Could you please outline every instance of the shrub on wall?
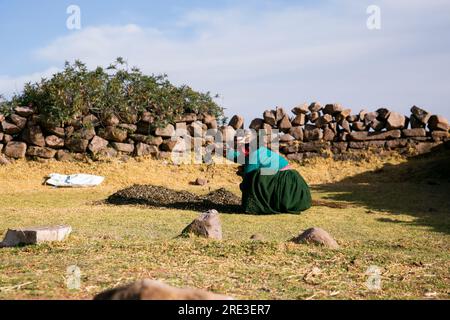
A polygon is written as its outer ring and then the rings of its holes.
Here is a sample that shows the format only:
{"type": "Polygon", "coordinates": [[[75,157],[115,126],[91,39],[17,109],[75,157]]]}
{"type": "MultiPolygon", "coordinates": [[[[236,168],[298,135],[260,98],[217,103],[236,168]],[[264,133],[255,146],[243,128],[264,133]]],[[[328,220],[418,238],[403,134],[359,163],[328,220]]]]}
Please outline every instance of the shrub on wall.
{"type": "Polygon", "coordinates": [[[181,86],[175,86],[168,80],[166,75],[145,75],[136,67],[129,69],[127,63],[121,58],[119,58],[107,68],[98,67],[94,70],[88,70],[85,64],[80,61],[76,61],[72,64],[66,62],[64,70],[55,74],[49,79],[43,79],[39,82],[26,84],[22,93],[15,96],[4,108],[12,104],[32,106],[36,108],[45,122],[57,124],[66,123],[83,115],[91,113],[103,118],[112,115],[119,117],[124,123],[130,123],[138,115],[145,111],[149,112],[154,119],[154,126],[158,127],[174,121],[178,117],[186,113],[208,113],[219,118],[223,116],[223,109],[215,103],[214,98],[210,93],[200,93],[185,85],[181,86]]]}

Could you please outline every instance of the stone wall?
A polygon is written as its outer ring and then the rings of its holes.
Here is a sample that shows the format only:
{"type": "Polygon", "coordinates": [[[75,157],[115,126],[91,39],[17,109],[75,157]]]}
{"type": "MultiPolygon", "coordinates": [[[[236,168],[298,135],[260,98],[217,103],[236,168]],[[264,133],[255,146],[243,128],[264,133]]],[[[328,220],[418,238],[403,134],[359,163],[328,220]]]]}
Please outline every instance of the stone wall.
{"type": "MultiPolygon", "coordinates": [[[[407,156],[427,153],[432,151],[444,142],[449,141],[449,123],[444,117],[432,114],[425,110],[415,106],[411,110],[411,115],[405,116],[399,113],[383,108],[370,112],[363,110],[356,114],[338,104],[328,104],[324,106],[315,102],[309,105],[303,104],[295,107],[290,116],[282,107],[265,111],[261,118],[254,119],[250,124],[250,128],[258,131],[263,130],[268,133],[275,128],[280,132],[280,150],[288,159],[301,161],[308,158],[319,157],[332,157],[337,160],[360,159],[371,153],[382,156],[395,153],[407,156]]],[[[235,129],[242,125],[243,121],[242,117],[234,116],[229,125],[235,129]]]]}
{"type": "MultiPolygon", "coordinates": [[[[231,141],[237,130],[244,127],[244,119],[237,115],[233,117],[228,125],[219,127],[216,118],[207,114],[187,114],[165,128],[154,129],[152,116],[145,112],[123,124],[115,115],[100,119],[91,113],[62,126],[54,126],[43,123],[41,117],[30,107],[17,107],[12,114],[6,117],[0,114],[0,164],[7,164],[15,159],[26,158],[32,160],[47,161],[53,158],[60,161],[94,159],[137,156],[152,156],[169,159],[171,152],[181,152],[195,148],[202,148],[214,142],[217,132],[226,140],[231,141]]],[[[258,131],[263,129],[267,134],[277,128],[280,132],[280,151],[292,160],[301,160],[316,157],[333,157],[337,159],[357,159],[365,156],[370,152],[381,155],[396,153],[407,155],[420,154],[429,152],[449,139],[449,125],[447,120],[441,116],[434,115],[418,107],[412,107],[410,117],[383,108],[373,112],[360,111],[357,115],[337,104],[330,104],[323,106],[317,102],[310,105],[304,104],[294,108],[291,116],[282,108],[264,111],[262,118],[254,119],[250,124],[250,128],[258,131]]]]}

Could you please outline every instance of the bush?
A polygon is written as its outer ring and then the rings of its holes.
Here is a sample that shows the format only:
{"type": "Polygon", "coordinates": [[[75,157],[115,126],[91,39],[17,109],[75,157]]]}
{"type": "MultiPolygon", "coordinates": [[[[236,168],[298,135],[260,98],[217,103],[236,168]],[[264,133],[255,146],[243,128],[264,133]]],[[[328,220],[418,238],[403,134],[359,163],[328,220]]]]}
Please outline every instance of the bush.
{"type": "Polygon", "coordinates": [[[90,113],[97,115],[101,119],[110,115],[115,115],[127,124],[134,118],[146,110],[155,118],[154,127],[163,126],[174,121],[178,117],[186,113],[208,113],[220,119],[223,115],[223,109],[214,102],[214,97],[209,93],[199,93],[187,86],[176,86],[170,83],[166,75],[145,75],[137,68],[128,69],[127,63],[120,57],[116,62],[112,64],[106,69],[99,67],[91,71],[80,61],[76,61],[72,64],[66,62],[64,70],[54,75],[49,79],[43,79],[39,82],[26,84],[22,93],[13,98],[12,103],[16,105],[28,105],[36,107],[46,123],[62,124],[90,113]]]}

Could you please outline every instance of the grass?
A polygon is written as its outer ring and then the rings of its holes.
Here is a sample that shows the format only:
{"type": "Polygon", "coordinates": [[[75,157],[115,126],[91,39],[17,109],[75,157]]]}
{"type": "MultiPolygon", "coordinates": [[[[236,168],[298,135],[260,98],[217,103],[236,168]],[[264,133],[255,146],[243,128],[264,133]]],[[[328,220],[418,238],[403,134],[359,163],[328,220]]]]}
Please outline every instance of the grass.
{"type": "Polygon", "coordinates": [[[0,167],[0,237],[8,228],[22,226],[70,224],[74,233],[64,242],[16,248],[0,248],[0,299],[89,299],[102,290],[142,278],[158,279],[172,285],[202,288],[244,299],[450,299],[450,202],[448,197],[450,184],[446,176],[423,173],[442,159],[428,158],[408,161],[396,157],[383,161],[376,159],[364,163],[338,162],[317,159],[302,167],[295,166],[312,186],[314,199],[341,202],[351,206],[342,208],[315,207],[301,215],[255,216],[235,214],[225,214],[221,216],[225,240],[219,242],[194,238],[188,239],[176,238],[184,227],[197,216],[197,212],[177,210],[153,209],[137,206],[110,206],[100,202],[114,192],[133,184],[153,184],[202,193],[224,186],[238,195],[240,178],[235,175],[236,166],[174,166],[165,162],[150,160],[102,163],[36,163],[19,161],[10,166],[0,167]],[[83,172],[102,175],[107,178],[101,186],[89,189],[56,189],[41,185],[44,176],[54,172],[66,174],[83,172]],[[322,227],[333,235],[342,247],[338,250],[290,243],[289,239],[312,226],[322,227]],[[82,284],[79,291],[68,290],[65,283],[66,268],[76,264],[82,271],[82,284]],[[382,290],[370,291],[365,284],[368,278],[366,271],[372,264],[381,268],[382,290]],[[207,187],[195,187],[189,184],[198,177],[205,177],[211,180],[207,187]],[[249,241],[250,236],[259,233],[265,238],[262,242],[249,241]]]}

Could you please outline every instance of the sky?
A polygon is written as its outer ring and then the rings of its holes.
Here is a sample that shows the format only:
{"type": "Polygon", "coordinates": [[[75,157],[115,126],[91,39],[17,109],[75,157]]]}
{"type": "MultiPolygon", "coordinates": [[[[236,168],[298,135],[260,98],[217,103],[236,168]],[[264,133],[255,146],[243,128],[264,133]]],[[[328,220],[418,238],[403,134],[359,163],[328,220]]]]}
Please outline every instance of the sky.
{"type": "Polygon", "coordinates": [[[260,116],[264,110],[280,106],[290,109],[304,102],[339,103],[357,112],[362,109],[374,110],[384,106],[407,115],[414,104],[423,107],[434,113],[450,117],[450,0],[324,0],[320,1],[286,0],[217,0],[213,1],[191,0],[130,0],[126,1],[110,0],[0,0],[0,93],[8,97],[20,91],[24,83],[50,76],[62,68],[65,61],[83,60],[90,67],[109,65],[118,56],[124,57],[130,66],[137,66],[146,73],[166,73],[174,84],[187,84],[199,91],[218,93],[221,97],[216,101],[226,109],[226,115],[241,114],[249,121],[260,116]],[[80,8],[80,29],[67,28],[67,20],[73,18],[66,8],[74,4],[80,8]]]}

